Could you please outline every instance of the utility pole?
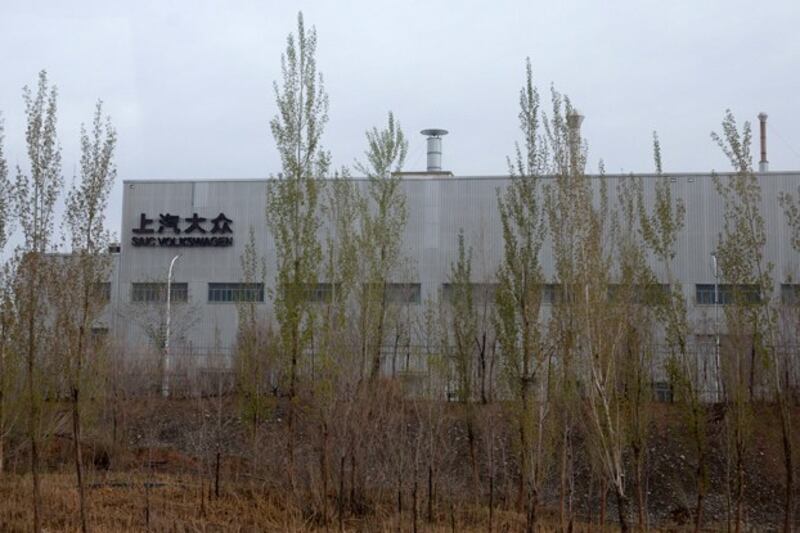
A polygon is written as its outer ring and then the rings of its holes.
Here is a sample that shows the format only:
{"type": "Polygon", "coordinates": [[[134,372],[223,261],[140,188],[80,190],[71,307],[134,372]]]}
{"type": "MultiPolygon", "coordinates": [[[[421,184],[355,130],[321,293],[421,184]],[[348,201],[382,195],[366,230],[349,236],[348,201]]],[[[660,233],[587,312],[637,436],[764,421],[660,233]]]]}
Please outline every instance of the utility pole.
{"type": "Polygon", "coordinates": [[[166,316],[164,348],[164,360],[162,382],[162,397],[169,397],[169,367],[170,365],[169,352],[171,316],[171,289],[173,268],[176,262],[181,256],[179,253],[172,258],[169,266],[166,293],[166,316]]]}
{"type": "Polygon", "coordinates": [[[721,372],[720,349],[719,316],[719,290],[718,269],[718,265],[716,253],[712,251],[711,255],[713,263],[714,277],[714,290],[715,332],[715,356],[716,374],[717,388],[716,393],[717,397],[717,401],[722,401],[722,387],[721,372]]]}

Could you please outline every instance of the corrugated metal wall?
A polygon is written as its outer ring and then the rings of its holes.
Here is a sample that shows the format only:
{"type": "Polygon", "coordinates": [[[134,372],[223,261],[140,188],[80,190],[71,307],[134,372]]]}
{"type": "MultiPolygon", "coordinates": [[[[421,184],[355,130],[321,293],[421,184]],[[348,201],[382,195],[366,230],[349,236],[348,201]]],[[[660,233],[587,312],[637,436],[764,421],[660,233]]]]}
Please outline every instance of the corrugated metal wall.
{"type": "MultiPolygon", "coordinates": [[[[116,338],[134,352],[147,342],[140,325],[149,318],[142,305],[130,302],[131,282],[164,281],[170,260],[178,251],[182,256],[176,265],[174,281],[189,283],[189,306],[194,317],[192,326],[185,333],[186,340],[197,350],[207,350],[218,344],[226,351],[234,341],[237,318],[236,305],[228,303],[208,303],[206,285],[210,282],[235,282],[243,279],[240,262],[250,227],[254,229],[259,253],[267,259],[267,287],[273,286],[275,270],[275,254],[265,219],[266,180],[245,181],[125,181],[122,220],[122,249],[112,295],[116,338]],[[222,212],[233,221],[233,246],[226,248],[136,248],[129,245],[141,212],[158,222],[158,214],[175,214],[185,218],[195,213],[210,219],[222,212]]],[[[403,182],[409,213],[409,222],[405,233],[404,248],[410,260],[409,267],[403,269],[397,282],[421,282],[423,299],[436,298],[456,257],[458,231],[463,227],[468,245],[473,247],[473,274],[475,281],[492,281],[502,254],[503,246],[497,203],[497,191],[508,185],[508,179],[501,177],[410,177],[403,182]]],[[[686,204],[686,227],[679,241],[675,267],[696,318],[708,317],[712,306],[694,306],[694,283],[714,283],[711,255],[722,227],[723,206],[709,174],[677,174],[671,183],[675,197],[683,199],[686,204]]],[[[760,176],[763,193],[763,211],[768,233],[767,258],[775,264],[776,287],[789,277],[797,279],[800,266],[797,255],[790,247],[789,236],[777,198],[780,191],[796,192],[800,182],[800,172],[770,173],[760,176]]],[[[643,177],[646,201],[652,201],[655,177],[643,177]]],[[[606,176],[609,195],[613,200],[621,176],[606,176]]],[[[542,260],[547,275],[552,276],[552,260],[549,250],[545,249],[542,260]]],[[[267,314],[270,308],[268,297],[262,307],[267,314]]]]}

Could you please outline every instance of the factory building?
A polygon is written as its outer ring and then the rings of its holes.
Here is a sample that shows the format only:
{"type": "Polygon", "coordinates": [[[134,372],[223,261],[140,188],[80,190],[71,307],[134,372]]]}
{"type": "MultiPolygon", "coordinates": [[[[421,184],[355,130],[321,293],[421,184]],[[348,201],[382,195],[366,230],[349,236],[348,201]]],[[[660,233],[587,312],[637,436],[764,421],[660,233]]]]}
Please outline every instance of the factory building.
{"type": "MultiPolygon", "coordinates": [[[[212,353],[232,355],[236,340],[239,301],[255,301],[265,317],[269,317],[276,270],[275,246],[266,224],[266,198],[270,180],[209,180],[125,180],[124,185],[120,244],[110,289],[111,312],[105,317],[113,339],[132,356],[153,347],[154,335],[166,320],[165,285],[172,265],[170,349],[176,353],[191,354],[199,362],[212,353]],[[266,263],[266,277],[256,283],[245,283],[241,259],[252,229],[258,254],[266,263]]],[[[511,181],[507,176],[456,176],[441,169],[442,130],[424,130],[429,137],[428,171],[404,173],[402,181],[409,215],[403,239],[403,249],[406,261],[391,280],[389,300],[402,307],[409,320],[400,341],[396,335],[389,343],[410,353],[419,342],[419,333],[426,303],[438,301],[446,292],[451,265],[457,257],[459,230],[463,230],[467,244],[473,248],[473,282],[491,288],[504,251],[497,196],[511,181]]],[[[684,201],[686,208],[685,228],[678,241],[675,265],[699,338],[718,332],[719,306],[726,304],[726,288],[717,284],[713,254],[723,225],[723,205],[709,173],[682,173],[669,175],[673,196],[684,201]]],[[[769,172],[766,160],[765,138],[762,133],[762,156],[757,176],[762,188],[763,209],[768,235],[766,258],[774,264],[776,297],[793,297],[800,274],[800,258],[790,245],[790,233],[777,199],[780,192],[796,192],[800,183],[800,171],[769,172]]],[[[612,200],[620,180],[629,176],[606,175],[592,178],[605,181],[612,200]]],[[[541,258],[547,280],[553,280],[553,260],[546,244],[541,258]]],[[[657,175],[643,175],[645,200],[652,199],[657,175]]],[[[319,292],[331,287],[320,281],[319,292]]],[[[544,312],[550,303],[545,293],[544,312]]],[[[354,178],[363,187],[367,180],[354,178]]]]}

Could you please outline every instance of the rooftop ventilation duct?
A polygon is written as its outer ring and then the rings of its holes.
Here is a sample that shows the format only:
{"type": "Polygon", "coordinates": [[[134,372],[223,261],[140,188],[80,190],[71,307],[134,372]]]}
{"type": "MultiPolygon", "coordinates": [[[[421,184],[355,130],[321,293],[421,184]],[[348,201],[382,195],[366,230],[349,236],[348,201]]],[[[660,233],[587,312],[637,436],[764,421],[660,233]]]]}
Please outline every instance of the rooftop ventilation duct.
{"type": "Polygon", "coordinates": [[[766,123],[768,115],[762,111],[758,116],[760,124],[760,151],[759,172],[769,172],[769,164],[767,159],[766,132],[766,123]]]}
{"type": "Polygon", "coordinates": [[[426,129],[421,131],[421,134],[427,136],[427,172],[442,172],[442,137],[448,133],[448,131],[443,129],[426,129]]]}
{"type": "Polygon", "coordinates": [[[573,109],[567,114],[566,119],[568,130],[568,138],[570,153],[570,163],[573,167],[577,168],[581,160],[580,147],[581,149],[581,126],[584,119],[584,116],[579,113],[577,109],[573,109]]]}

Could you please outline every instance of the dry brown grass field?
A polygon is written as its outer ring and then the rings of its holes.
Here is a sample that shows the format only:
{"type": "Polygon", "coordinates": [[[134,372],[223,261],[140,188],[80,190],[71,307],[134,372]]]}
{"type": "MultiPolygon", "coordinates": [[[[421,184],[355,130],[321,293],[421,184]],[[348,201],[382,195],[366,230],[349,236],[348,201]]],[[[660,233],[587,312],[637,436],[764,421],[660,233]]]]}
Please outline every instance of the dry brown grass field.
{"type": "MultiPolygon", "coordinates": [[[[335,518],[328,525],[320,524],[314,517],[304,516],[303,510],[287,502],[287,496],[245,486],[224,488],[216,499],[209,484],[198,479],[166,474],[148,476],[137,474],[108,474],[93,477],[91,483],[89,519],[94,532],[172,531],[176,532],[335,531],[413,531],[448,532],[518,531],[524,529],[524,516],[515,512],[496,510],[491,529],[486,509],[455,507],[438,511],[432,522],[418,515],[415,529],[413,513],[410,509],[400,515],[393,509],[383,508],[366,517],[347,518],[340,524],[335,518]]],[[[46,531],[79,531],[78,502],[73,473],[49,473],[44,479],[43,494],[46,505],[43,524],[46,531]]],[[[9,475],[0,480],[0,531],[29,531],[31,522],[30,489],[30,476],[9,475]]],[[[591,530],[585,524],[577,530],[591,530]]]]}
{"type": "MultiPolygon", "coordinates": [[[[340,489],[332,482],[326,501],[328,520],[322,519],[318,484],[313,477],[317,467],[312,426],[300,433],[310,440],[298,442],[298,458],[306,477],[293,495],[286,482],[280,405],[271,422],[265,423],[257,445],[257,464],[253,464],[247,432],[240,419],[233,396],[221,402],[214,398],[174,400],[155,398],[128,401],[117,423],[117,445],[111,445],[108,413],[98,415],[85,434],[84,456],[90,529],[95,532],[156,531],[205,532],[228,531],[476,531],[524,531],[525,517],[516,502],[513,464],[498,472],[491,519],[484,472],[482,501],[477,506],[470,497],[464,461],[463,439],[455,429],[443,431],[452,441],[451,460],[440,459],[434,502],[430,507],[424,473],[405,473],[401,502],[390,484],[384,494],[370,488],[365,508],[353,510],[352,501],[338,509],[340,489]],[[214,446],[208,430],[220,406],[225,433],[220,456],[218,496],[214,446]]],[[[648,493],[649,529],[653,531],[681,531],[689,528],[692,484],[691,452],[679,418],[670,405],[658,405],[652,425],[648,456],[648,493]]],[[[749,530],[772,530],[781,518],[781,461],[774,419],[766,406],[756,420],[755,437],[748,466],[746,522],[749,530]]],[[[43,455],[42,497],[44,505],[43,527],[48,531],[79,531],[78,494],[72,463],[72,443],[68,433],[58,430],[47,439],[43,455]]],[[[0,476],[0,531],[30,531],[32,521],[31,482],[26,444],[23,438],[6,448],[7,471],[0,476]]],[[[614,498],[600,499],[588,468],[577,469],[573,531],[617,531],[614,498]]],[[[724,461],[717,442],[711,466],[706,531],[724,531],[724,461]]],[[[559,523],[557,491],[551,490],[543,497],[538,517],[541,531],[557,530],[559,523]]],[[[455,406],[437,404],[439,420],[456,428],[455,406]]],[[[481,421],[484,433],[491,424],[502,429],[500,411],[487,411],[481,421]]],[[[578,445],[577,465],[585,464],[585,451],[578,445]]],[[[331,477],[337,479],[335,467],[331,477]]]]}

